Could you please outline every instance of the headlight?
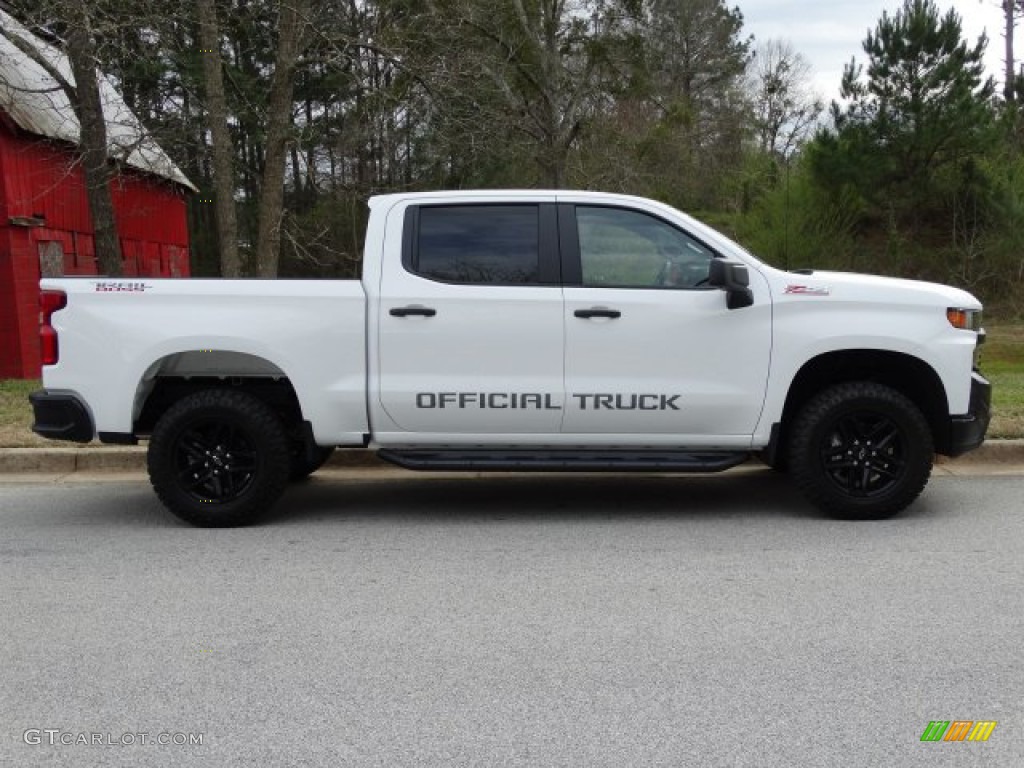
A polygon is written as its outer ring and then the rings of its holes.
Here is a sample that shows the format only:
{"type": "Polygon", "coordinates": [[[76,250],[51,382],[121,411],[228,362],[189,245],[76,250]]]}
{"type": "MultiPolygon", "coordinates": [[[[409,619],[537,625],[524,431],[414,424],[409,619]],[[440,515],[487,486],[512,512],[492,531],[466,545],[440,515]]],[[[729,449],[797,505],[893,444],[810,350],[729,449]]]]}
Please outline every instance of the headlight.
{"type": "Polygon", "coordinates": [[[977,331],[981,329],[982,321],[982,314],[981,310],[966,309],[958,308],[947,308],[947,318],[952,326],[962,330],[977,331]]]}

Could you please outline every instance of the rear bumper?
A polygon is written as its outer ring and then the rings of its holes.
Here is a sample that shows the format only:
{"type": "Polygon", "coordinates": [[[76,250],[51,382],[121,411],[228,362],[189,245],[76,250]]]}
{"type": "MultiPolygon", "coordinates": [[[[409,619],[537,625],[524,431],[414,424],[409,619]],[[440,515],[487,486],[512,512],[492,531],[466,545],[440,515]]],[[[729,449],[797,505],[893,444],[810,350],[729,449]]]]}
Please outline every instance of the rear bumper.
{"type": "Polygon", "coordinates": [[[89,411],[75,395],[64,393],[51,393],[46,390],[39,390],[28,395],[34,411],[34,422],[31,430],[40,436],[50,439],[85,443],[91,441],[94,435],[94,426],[89,411]]]}
{"type": "Polygon", "coordinates": [[[959,456],[980,446],[984,441],[991,415],[991,384],[976,371],[972,374],[972,378],[969,413],[950,417],[948,456],[959,456]]]}

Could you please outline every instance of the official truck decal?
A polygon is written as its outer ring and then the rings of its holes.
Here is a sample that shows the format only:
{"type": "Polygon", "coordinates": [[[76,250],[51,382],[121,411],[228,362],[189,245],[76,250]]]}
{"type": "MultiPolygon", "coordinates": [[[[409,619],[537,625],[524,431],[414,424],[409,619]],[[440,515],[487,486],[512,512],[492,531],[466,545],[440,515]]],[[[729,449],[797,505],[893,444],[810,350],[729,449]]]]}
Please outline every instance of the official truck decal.
{"type": "Polygon", "coordinates": [[[439,393],[417,393],[416,398],[416,407],[421,409],[450,408],[465,409],[469,408],[486,409],[517,409],[562,410],[562,406],[555,402],[552,394],[520,393],[468,393],[443,392],[439,393]]]}
{"type": "MultiPolygon", "coordinates": [[[[563,405],[550,393],[511,393],[439,392],[439,393],[416,393],[416,407],[420,409],[483,409],[502,410],[506,409],[563,410],[563,405]]],[[[574,393],[569,396],[581,411],[615,410],[630,411],[680,411],[678,401],[682,395],[654,394],[618,394],[574,393]]]]}

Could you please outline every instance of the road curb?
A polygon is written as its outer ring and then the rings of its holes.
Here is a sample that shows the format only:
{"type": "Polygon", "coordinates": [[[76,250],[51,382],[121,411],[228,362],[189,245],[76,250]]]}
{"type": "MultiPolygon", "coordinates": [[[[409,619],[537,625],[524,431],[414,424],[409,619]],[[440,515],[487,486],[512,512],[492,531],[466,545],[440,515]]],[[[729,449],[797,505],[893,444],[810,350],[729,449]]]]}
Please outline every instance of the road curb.
{"type": "Polygon", "coordinates": [[[1024,464],[1024,439],[994,439],[987,441],[979,448],[960,457],[952,458],[941,456],[937,457],[936,464],[941,465],[1007,464],[1024,464]]]}
{"type": "MultiPolygon", "coordinates": [[[[0,474],[41,474],[60,475],[78,472],[145,472],[145,447],[93,446],[89,447],[23,448],[0,448],[0,474]]],[[[976,465],[1004,465],[1020,464],[1024,470],[1024,439],[988,441],[978,449],[956,459],[937,457],[937,465],[951,468],[976,465]]],[[[373,452],[355,449],[338,449],[326,465],[329,469],[390,467],[391,465],[379,460],[373,452]]]]}

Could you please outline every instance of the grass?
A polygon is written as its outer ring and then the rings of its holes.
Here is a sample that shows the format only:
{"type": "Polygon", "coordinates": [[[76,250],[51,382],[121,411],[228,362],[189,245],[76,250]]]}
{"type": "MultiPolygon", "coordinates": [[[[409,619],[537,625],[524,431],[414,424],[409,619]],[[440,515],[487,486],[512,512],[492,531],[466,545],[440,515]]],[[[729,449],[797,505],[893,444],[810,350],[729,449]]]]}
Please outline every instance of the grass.
{"type": "MultiPolygon", "coordinates": [[[[988,328],[988,341],[983,348],[981,369],[993,384],[993,417],[988,436],[994,438],[1024,438],[1024,325],[1017,324],[994,325],[988,328]]],[[[53,445],[73,446],[73,443],[55,443],[36,436],[30,430],[32,415],[27,399],[29,393],[41,386],[38,380],[0,380],[0,447],[27,447],[53,445]]]]}
{"type": "Polygon", "coordinates": [[[988,339],[983,348],[980,368],[993,385],[993,419],[987,436],[995,438],[1024,438],[1024,325],[992,325],[987,329],[988,339]]]}
{"type": "Polygon", "coordinates": [[[32,411],[27,399],[29,393],[41,386],[39,380],[0,380],[0,447],[21,447],[40,446],[52,443],[31,433],[32,411]]]}

